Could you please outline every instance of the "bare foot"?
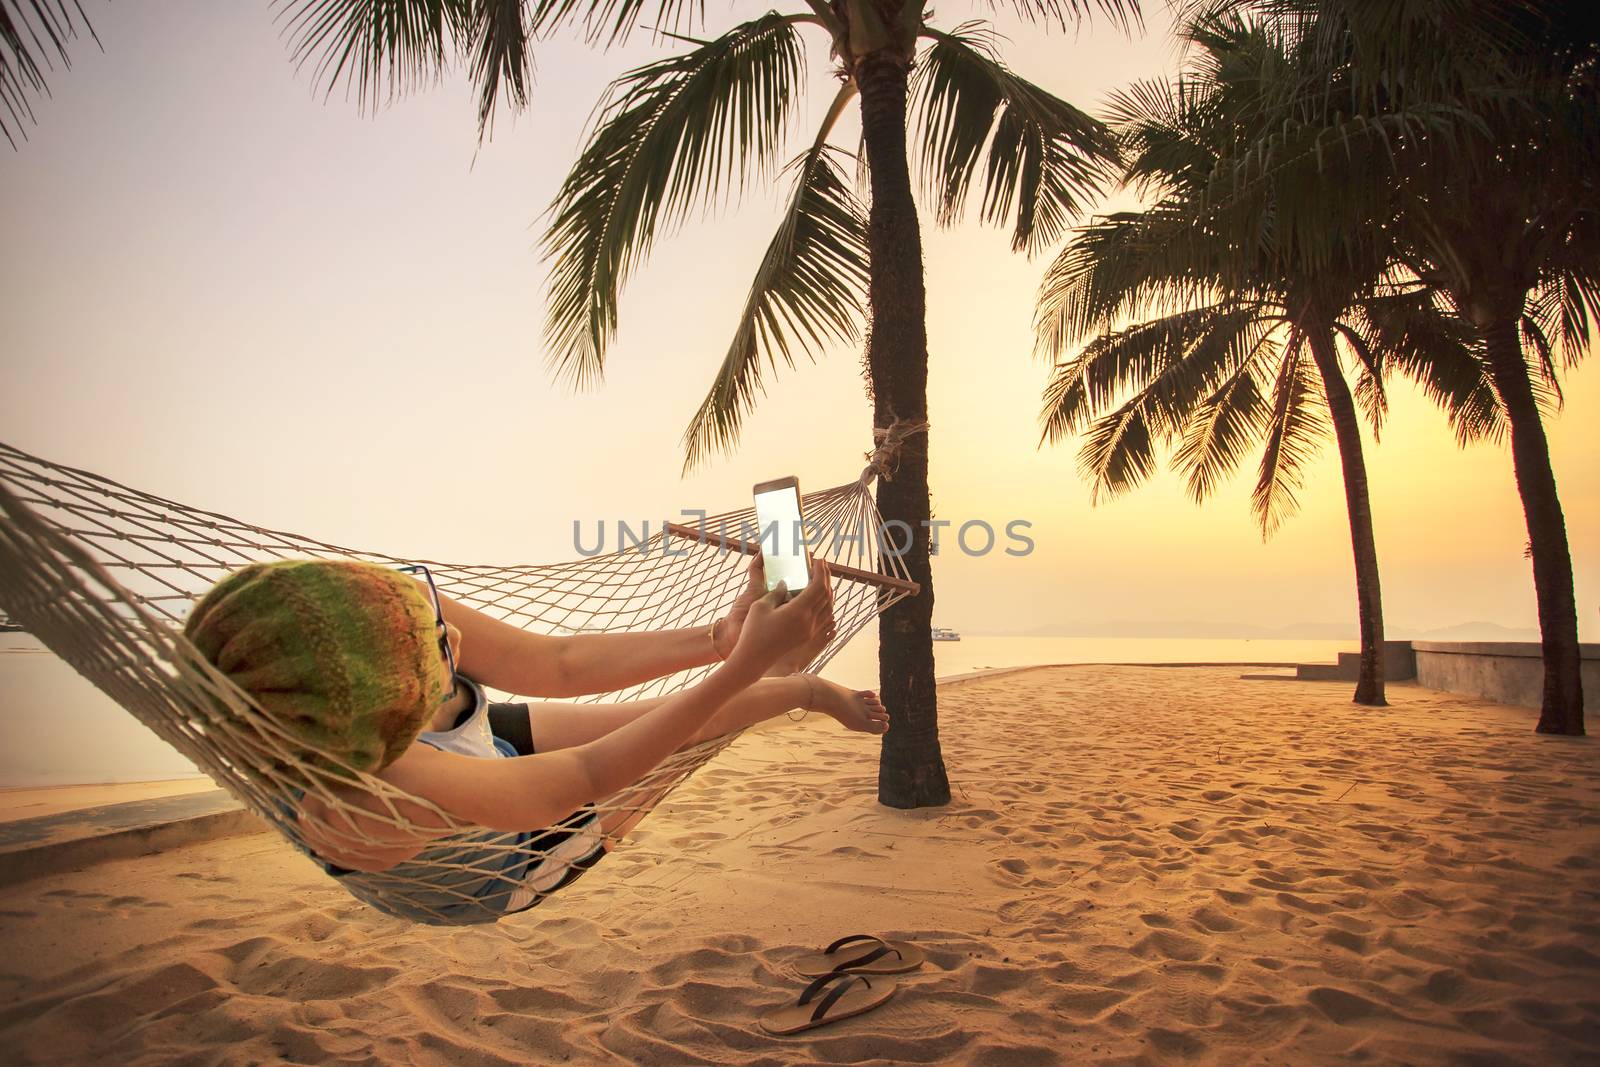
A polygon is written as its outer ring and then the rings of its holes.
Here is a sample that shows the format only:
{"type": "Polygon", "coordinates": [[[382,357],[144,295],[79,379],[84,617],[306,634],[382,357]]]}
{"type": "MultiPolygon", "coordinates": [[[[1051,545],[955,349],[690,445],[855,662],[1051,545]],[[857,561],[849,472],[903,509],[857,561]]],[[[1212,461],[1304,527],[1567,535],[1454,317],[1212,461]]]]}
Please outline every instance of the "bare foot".
{"type": "Polygon", "coordinates": [[[882,735],[889,727],[889,714],[874,690],[851,690],[823,678],[807,675],[812,687],[812,696],[806,709],[823,712],[833,717],[849,730],[882,735]]]}

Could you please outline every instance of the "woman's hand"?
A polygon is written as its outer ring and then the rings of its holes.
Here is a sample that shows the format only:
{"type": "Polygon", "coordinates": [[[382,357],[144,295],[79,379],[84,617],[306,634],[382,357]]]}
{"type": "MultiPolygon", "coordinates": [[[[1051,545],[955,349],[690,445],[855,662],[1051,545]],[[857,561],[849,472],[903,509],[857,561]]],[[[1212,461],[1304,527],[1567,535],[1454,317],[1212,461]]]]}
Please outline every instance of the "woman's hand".
{"type": "Polygon", "coordinates": [[[766,593],[763,556],[756,554],[748,567],[748,579],[745,587],[731,607],[727,616],[717,621],[712,632],[713,647],[719,659],[726,660],[737,645],[745,621],[752,605],[766,593]]]}
{"type": "Polygon", "coordinates": [[[729,663],[759,676],[768,672],[785,654],[814,641],[833,626],[831,576],[826,562],[820,558],[813,561],[810,582],[804,590],[785,603],[786,587],[782,582],[772,592],[758,598],[749,607],[742,624],[737,644],[728,658],[729,663]]]}

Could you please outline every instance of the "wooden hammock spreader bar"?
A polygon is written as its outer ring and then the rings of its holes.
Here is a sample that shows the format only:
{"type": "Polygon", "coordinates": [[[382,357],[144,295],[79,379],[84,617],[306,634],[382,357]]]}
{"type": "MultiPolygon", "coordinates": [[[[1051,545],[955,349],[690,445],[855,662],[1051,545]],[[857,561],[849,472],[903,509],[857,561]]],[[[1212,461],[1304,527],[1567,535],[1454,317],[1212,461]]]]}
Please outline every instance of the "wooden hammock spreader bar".
{"type": "MultiPolygon", "coordinates": [[[[664,525],[667,532],[697,542],[709,544],[750,555],[759,554],[761,550],[758,543],[726,536],[720,533],[667,521],[664,525]]],[[[849,580],[905,592],[912,596],[920,594],[920,584],[909,580],[830,562],[829,569],[833,575],[849,580]]]]}

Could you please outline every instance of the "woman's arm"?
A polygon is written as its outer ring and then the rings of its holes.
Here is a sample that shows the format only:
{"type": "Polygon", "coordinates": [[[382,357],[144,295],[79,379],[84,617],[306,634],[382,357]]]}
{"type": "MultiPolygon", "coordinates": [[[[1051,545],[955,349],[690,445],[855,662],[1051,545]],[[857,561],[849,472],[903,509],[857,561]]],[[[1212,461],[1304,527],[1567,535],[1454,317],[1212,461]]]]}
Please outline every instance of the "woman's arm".
{"type": "MultiPolygon", "coordinates": [[[[747,669],[723,667],[693,688],[685,690],[646,715],[653,725],[615,742],[610,734],[587,745],[504,759],[470,757],[415,743],[381,774],[383,779],[403,792],[426,799],[460,821],[496,831],[528,831],[549,827],[586,803],[611,795],[642,776],[696,733],[734,695],[749,685],[747,669]]],[[[314,793],[302,798],[298,820],[299,835],[317,855],[341,868],[380,873],[410,859],[434,841],[453,833],[450,823],[435,811],[408,799],[382,799],[365,790],[335,786],[331,803],[314,793]]]]}
{"type": "MultiPolygon", "coordinates": [[[[590,744],[506,759],[483,759],[442,751],[423,744],[413,745],[382,773],[383,779],[403,792],[426,799],[459,821],[499,831],[531,831],[551,826],[581,806],[617,792],[638,779],[692,737],[734,695],[748,686],[748,670],[724,666],[693,688],[685,690],[643,717],[652,723],[617,740],[622,728],[590,744]]],[[[348,869],[380,873],[414,857],[432,842],[454,833],[449,822],[432,809],[408,799],[381,799],[364,790],[335,786],[332,803],[312,793],[301,800],[297,829],[305,843],[322,859],[348,869]]]]}
{"type": "Polygon", "coordinates": [[[715,630],[706,626],[651,632],[582,635],[559,637],[531,633],[441,596],[441,605],[446,621],[461,632],[459,671],[489,687],[526,696],[557,698],[609,692],[725,658],[737,642],[740,626],[752,603],[766,593],[759,555],[750,567],[750,578],[727,617],[718,621],[715,630]]]}
{"type": "Polygon", "coordinates": [[[633,784],[684,744],[733,696],[747,687],[759,674],[724,665],[697,685],[673,696],[644,716],[585,745],[500,760],[485,760],[414,745],[384,773],[385,779],[404,791],[426,798],[463,821],[494,830],[525,831],[551,826],[574,810],[633,784]]]}

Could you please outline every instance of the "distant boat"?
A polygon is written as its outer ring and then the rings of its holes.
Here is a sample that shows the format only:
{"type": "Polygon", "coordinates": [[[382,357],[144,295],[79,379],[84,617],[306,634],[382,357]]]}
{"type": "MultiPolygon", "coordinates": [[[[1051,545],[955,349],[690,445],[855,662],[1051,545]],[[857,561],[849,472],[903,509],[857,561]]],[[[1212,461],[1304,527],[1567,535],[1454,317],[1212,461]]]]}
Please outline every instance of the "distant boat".
{"type": "Polygon", "coordinates": [[[937,641],[960,641],[962,636],[951,628],[934,627],[932,630],[932,640],[937,641]]]}

